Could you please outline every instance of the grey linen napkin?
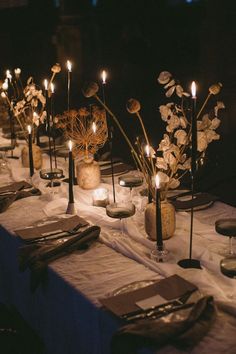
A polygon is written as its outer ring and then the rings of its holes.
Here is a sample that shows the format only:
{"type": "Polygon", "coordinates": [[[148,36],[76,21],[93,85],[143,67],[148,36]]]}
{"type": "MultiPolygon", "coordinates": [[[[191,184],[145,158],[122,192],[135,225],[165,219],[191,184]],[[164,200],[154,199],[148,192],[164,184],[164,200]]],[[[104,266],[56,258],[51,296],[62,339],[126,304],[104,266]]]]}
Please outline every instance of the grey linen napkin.
{"type": "Polygon", "coordinates": [[[200,299],[194,306],[185,320],[181,321],[174,321],[166,322],[161,319],[152,320],[150,319],[139,321],[135,323],[129,324],[122,327],[113,335],[111,346],[112,354],[135,354],[140,349],[144,347],[149,347],[158,349],[168,344],[183,350],[188,350],[192,348],[207,334],[216,315],[216,311],[213,296],[207,296],[200,299]]]}
{"type": "Polygon", "coordinates": [[[4,186],[0,188],[0,213],[2,213],[6,211],[12,203],[14,203],[16,200],[32,196],[36,196],[41,195],[40,189],[32,188],[29,190],[24,190],[25,188],[29,189],[27,188],[33,187],[25,181],[20,181],[22,182],[17,182],[4,186]]]}
{"type": "Polygon", "coordinates": [[[25,271],[28,267],[31,272],[30,285],[31,291],[34,292],[37,288],[39,284],[47,279],[47,265],[52,261],[69,254],[69,253],[87,246],[98,238],[100,233],[100,227],[96,226],[91,226],[85,230],[74,235],[69,237],[66,241],[58,243],[57,241],[50,241],[47,245],[47,242],[43,244],[38,243],[27,245],[20,247],[18,256],[19,262],[19,267],[20,271],[25,271]]]}

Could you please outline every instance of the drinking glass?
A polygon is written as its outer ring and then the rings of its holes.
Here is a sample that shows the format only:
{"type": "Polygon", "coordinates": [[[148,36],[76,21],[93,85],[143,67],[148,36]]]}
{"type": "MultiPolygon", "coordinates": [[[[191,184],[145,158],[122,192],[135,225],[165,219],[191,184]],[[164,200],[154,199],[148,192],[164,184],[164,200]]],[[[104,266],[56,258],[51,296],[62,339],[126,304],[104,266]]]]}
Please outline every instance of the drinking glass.
{"type": "Polygon", "coordinates": [[[121,201],[123,202],[118,202],[112,203],[106,206],[106,212],[109,217],[119,219],[120,221],[120,231],[113,233],[114,236],[125,237],[124,230],[124,226],[123,219],[133,216],[135,213],[135,206],[133,203],[124,201],[126,202],[121,201]]]}
{"type": "Polygon", "coordinates": [[[40,172],[40,178],[43,179],[50,181],[48,185],[46,186],[51,188],[52,196],[53,198],[54,196],[54,187],[58,187],[60,184],[57,180],[62,178],[64,177],[62,169],[54,168],[52,169],[42,169],[40,172]]]}
{"type": "Polygon", "coordinates": [[[139,175],[128,175],[124,176],[121,176],[118,178],[118,182],[120,186],[125,187],[130,189],[130,199],[132,202],[132,190],[134,187],[138,187],[142,185],[143,183],[143,177],[139,175]]]}

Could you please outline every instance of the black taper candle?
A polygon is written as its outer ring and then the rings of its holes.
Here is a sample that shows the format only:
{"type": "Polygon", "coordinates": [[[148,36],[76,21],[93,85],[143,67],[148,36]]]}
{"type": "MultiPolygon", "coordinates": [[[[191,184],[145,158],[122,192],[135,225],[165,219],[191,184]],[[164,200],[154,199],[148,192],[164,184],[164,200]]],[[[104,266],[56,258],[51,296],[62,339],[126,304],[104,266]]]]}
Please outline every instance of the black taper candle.
{"type": "Polygon", "coordinates": [[[159,178],[157,174],[156,179],[156,241],[157,249],[161,251],[162,249],[163,251],[163,247],[162,230],[162,225],[161,206],[160,190],[159,183],[159,178]]]}
{"type": "Polygon", "coordinates": [[[72,65],[70,61],[68,59],[67,61],[67,71],[68,69],[67,74],[67,109],[69,112],[70,108],[70,95],[71,79],[72,65]]]}
{"type": "MultiPolygon", "coordinates": [[[[108,129],[108,137],[110,153],[111,169],[112,185],[113,197],[113,201],[115,204],[116,200],[115,184],[114,175],[114,171],[113,152],[113,137],[114,129],[112,125],[110,125],[107,121],[108,129]]],[[[101,75],[102,79],[102,89],[103,99],[103,103],[106,104],[105,92],[105,88],[106,82],[107,74],[105,70],[103,70],[101,75]]],[[[106,117],[107,117],[106,111],[105,113],[106,117]]]]}
{"type": "Polygon", "coordinates": [[[31,126],[28,126],[28,139],[29,155],[29,162],[30,172],[30,176],[31,178],[34,174],[34,167],[33,158],[32,145],[32,141],[31,126]]]}
{"type": "Polygon", "coordinates": [[[192,87],[192,115],[191,119],[192,133],[192,145],[191,164],[191,171],[193,177],[196,171],[196,165],[197,147],[197,129],[196,110],[196,86],[194,81],[193,80],[192,87]]]}
{"type": "Polygon", "coordinates": [[[72,141],[69,141],[69,203],[74,203],[73,186],[73,163],[72,146],[72,141]]]}
{"type": "Polygon", "coordinates": [[[50,167],[51,172],[52,170],[52,152],[51,139],[50,134],[51,136],[50,121],[50,101],[48,87],[48,83],[46,79],[45,82],[45,86],[46,104],[46,120],[47,130],[49,145],[49,149],[50,167]]]}
{"type": "Polygon", "coordinates": [[[51,83],[51,102],[50,107],[51,113],[52,129],[53,145],[53,153],[54,157],[55,167],[57,170],[57,160],[56,147],[55,134],[55,130],[54,113],[54,102],[53,98],[54,92],[54,85],[55,84],[51,83]]]}

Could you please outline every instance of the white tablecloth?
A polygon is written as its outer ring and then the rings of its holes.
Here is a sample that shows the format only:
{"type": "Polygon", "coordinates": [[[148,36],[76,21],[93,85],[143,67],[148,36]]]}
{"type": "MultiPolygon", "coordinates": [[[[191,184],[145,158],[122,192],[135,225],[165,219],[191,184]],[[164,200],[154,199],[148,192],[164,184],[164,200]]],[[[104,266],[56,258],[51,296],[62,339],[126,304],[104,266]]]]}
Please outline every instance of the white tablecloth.
{"type": "MultiPolygon", "coordinates": [[[[138,196],[138,188],[134,193],[134,199],[137,205],[137,211],[136,215],[125,220],[126,239],[113,238],[112,231],[120,227],[119,221],[108,217],[104,208],[92,207],[92,191],[85,191],[76,186],[74,190],[77,213],[92,223],[101,226],[100,242],[95,244],[85,254],[75,253],[49,264],[52,272],[64,280],[78,294],[78,298],[74,298],[76,310],[82,311],[79,326],[81,332],[78,336],[78,353],[109,353],[109,342],[112,334],[117,326],[112,317],[106,314],[93,316],[94,310],[100,307],[99,298],[103,297],[119,287],[134,281],[146,279],[159,279],[174,274],[178,274],[191,281],[197,285],[203,295],[208,294],[213,295],[219,307],[219,315],[210,332],[191,353],[234,353],[236,342],[235,332],[236,326],[236,281],[221,275],[219,264],[221,257],[216,251],[227,245],[227,239],[218,235],[214,229],[215,220],[224,217],[236,217],[236,209],[216,201],[213,206],[205,210],[194,212],[193,257],[201,260],[202,270],[192,269],[182,269],[177,264],[178,260],[188,257],[190,214],[185,212],[176,212],[176,231],[173,237],[165,242],[171,256],[170,261],[163,263],[156,263],[150,259],[150,251],[156,244],[147,238],[144,229],[144,215],[141,206],[146,202],[138,196]],[[89,333],[93,333],[94,343],[84,338],[89,333]],[[86,303],[85,307],[83,312],[79,304],[82,300],[86,303]]],[[[32,180],[35,186],[39,187],[43,193],[40,197],[31,197],[16,201],[5,213],[0,214],[0,222],[6,230],[14,233],[14,230],[40,222],[50,216],[64,214],[67,206],[68,185],[64,182],[53,194],[50,188],[45,188],[46,182],[41,180],[37,171],[32,180]]],[[[64,331],[64,339],[55,337],[59,332],[52,329],[50,341],[50,323],[44,323],[43,318],[49,318],[43,309],[37,309],[35,303],[19,305],[19,309],[31,324],[43,337],[49,345],[46,349],[46,353],[66,353],[74,354],[74,347],[69,345],[70,336],[65,330],[71,328],[77,320],[71,312],[71,323],[60,324],[60,330],[64,331]],[[38,319],[32,318],[31,312],[38,315],[38,319]]],[[[20,160],[10,160],[11,175],[0,174],[0,184],[29,178],[29,171],[21,166],[20,160]]],[[[117,200],[129,198],[129,190],[116,185],[117,200]]],[[[8,289],[2,296],[7,301],[17,304],[17,296],[8,289]]],[[[161,350],[162,353],[180,353],[175,348],[167,347],[161,350]]],[[[66,172],[67,164],[62,158],[58,164],[66,172]]],[[[100,184],[109,189],[112,200],[112,194],[111,184],[100,184]]],[[[40,290],[37,296],[47,298],[47,294],[40,290]]],[[[44,155],[44,167],[48,165],[48,158],[44,155]]],[[[72,311],[73,307],[70,303],[68,311],[72,311]]],[[[14,154],[20,154],[20,147],[14,154]]],[[[61,298],[61,306],[66,306],[61,298]]]]}

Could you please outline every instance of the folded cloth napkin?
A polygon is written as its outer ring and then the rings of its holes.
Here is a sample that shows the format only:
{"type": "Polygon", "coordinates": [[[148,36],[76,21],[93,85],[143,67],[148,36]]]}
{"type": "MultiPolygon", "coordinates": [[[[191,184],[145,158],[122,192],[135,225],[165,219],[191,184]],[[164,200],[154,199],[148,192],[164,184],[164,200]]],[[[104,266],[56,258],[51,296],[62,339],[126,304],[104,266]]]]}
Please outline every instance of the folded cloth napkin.
{"type": "Polygon", "coordinates": [[[20,247],[19,252],[19,267],[20,271],[25,271],[28,267],[31,271],[31,277],[30,282],[31,290],[35,291],[38,286],[41,282],[45,280],[47,273],[47,265],[52,261],[59,258],[64,256],[76,250],[80,249],[96,240],[99,236],[100,232],[100,227],[96,226],[91,226],[85,230],[74,235],[69,237],[66,241],[58,243],[58,241],[51,241],[43,244],[37,243],[20,247]]]}
{"type": "Polygon", "coordinates": [[[17,200],[20,199],[32,196],[37,196],[41,195],[41,193],[39,189],[33,188],[32,189],[27,191],[21,190],[7,193],[6,192],[3,194],[0,193],[0,213],[2,213],[7,210],[12,203],[17,200]]]}
{"type": "Polygon", "coordinates": [[[67,218],[61,218],[56,221],[55,220],[50,222],[50,218],[45,224],[36,226],[29,227],[22,229],[15,230],[15,233],[23,240],[29,243],[38,242],[41,240],[64,237],[63,233],[70,233],[71,230],[76,231],[75,234],[79,232],[81,227],[84,227],[88,225],[87,221],[77,215],[74,215],[67,218]],[[61,235],[58,234],[61,233],[61,235]]]}
{"type": "Polygon", "coordinates": [[[24,189],[33,187],[29,184],[29,183],[23,180],[22,181],[10,183],[10,184],[0,187],[0,195],[4,192],[15,192],[24,189]]]}
{"type": "Polygon", "coordinates": [[[152,320],[150,319],[139,321],[135,323],[126,325],[120,328],[113,336],[111,346],[112,354],[135,354],[140,349],[144,347],[150,347],[158,349],[165,345],[173,345],[179,349],[185,350],[189,350],[195,346],[204,336],[209,330],[216,315],[216,309],[214,304],[214,300],[212,296],[207,296],[201,298],[194,306],[191,310],[187,318],[181,321],[166,321],[161,318],[152,320]]]}

